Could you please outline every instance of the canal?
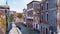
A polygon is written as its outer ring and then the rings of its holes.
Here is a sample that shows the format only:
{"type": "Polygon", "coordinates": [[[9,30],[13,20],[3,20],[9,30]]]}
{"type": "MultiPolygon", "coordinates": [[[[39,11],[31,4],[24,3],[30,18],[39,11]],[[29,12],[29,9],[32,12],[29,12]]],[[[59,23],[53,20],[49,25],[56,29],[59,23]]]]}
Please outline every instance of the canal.
{"type": "Polygon", "coordinates": [[[24,26],[20,23],[16,23],[16,25],[18,25],[21,29],[22,34],[39,34],[39,33],[31,28],[26,27],[24,26]]]}

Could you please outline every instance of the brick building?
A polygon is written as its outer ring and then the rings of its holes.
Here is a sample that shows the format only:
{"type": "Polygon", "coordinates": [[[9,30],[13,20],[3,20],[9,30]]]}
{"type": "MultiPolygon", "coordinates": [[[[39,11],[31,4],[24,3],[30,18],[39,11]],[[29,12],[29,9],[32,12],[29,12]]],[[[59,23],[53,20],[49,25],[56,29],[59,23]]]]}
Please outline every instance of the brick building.
{"type": "Polygon", "coordinates": [[[40,2],[38,1],[33,1],[28,4],[27,5],[27,10],[26,21],[28,25],[26,26],[29,26],[35,29],[38,29],[39,27],[40,19],[39,21],[40,17],[39,15],[40,15],[39,11],[40,13],[40,2]]]}
{"type": "Polygon", "coordinates": [[[39,26],[41,26],[40,30],[41,29],[40,33],[41,31],[41,34],[57,34],[57,11],[58,13],[57,8],[57,0],[42,0],[40,6],[41,7],[40,12],[41,18],[40,16],[41,20],[41,23],[40,21],[41,25],[39,26]]]}
{"type": "Polygon", "coordinates": [[[60,14],[59,10],[60,12],[60,7],[59,9],[60,5],[59,1],[60,2],[59,0],[47,0],[37,1],[35,0],[33,1],[28,4],[27,5],[26,18],[26,22],[28,27],[31,27],[40,31],[40,34],[57,34],[57,26],[60,26],[59,23],[60,25],[60,19],[58,18],[59,16],[58,15],[60,14]]]}
{"type": "Polygon", "coordinates": [[[25,22],[23,22],[26,26],[27,24],[26,23],[26,19],[27,9],[24,8],[23,11],[23,21],[25,22]]]}

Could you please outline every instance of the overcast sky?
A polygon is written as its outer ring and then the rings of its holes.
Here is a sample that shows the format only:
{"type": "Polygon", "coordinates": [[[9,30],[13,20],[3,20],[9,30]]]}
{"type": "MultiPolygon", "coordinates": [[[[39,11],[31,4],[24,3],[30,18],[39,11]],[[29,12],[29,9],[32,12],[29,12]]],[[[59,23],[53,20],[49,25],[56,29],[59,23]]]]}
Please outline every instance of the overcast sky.
{"type": "MultiPolygon", "coordinates": [[[[9,5],[11,10],[19,12],[23,12],[23,8],[26,8],[26,5],[33,0],[7,0],[8,1],[8,5],[9,5]]],[[[1,0],[0,1],[0,5],[5,5],[6,4],[6,0],[1,0]]],[[[40,1],[42,0],[37,0],[40,1]]]]}

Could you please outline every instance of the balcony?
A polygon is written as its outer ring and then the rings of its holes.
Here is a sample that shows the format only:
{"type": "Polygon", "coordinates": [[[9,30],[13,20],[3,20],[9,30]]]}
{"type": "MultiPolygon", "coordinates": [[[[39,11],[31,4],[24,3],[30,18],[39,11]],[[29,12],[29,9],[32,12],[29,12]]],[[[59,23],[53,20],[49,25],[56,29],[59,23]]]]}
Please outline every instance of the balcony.
{"type": "Polygon", "coordinates": [[[33,10],[33,8],[32,8],[28,9],[26,10],[29,11],[33,10]]]}
{"type": "Polygon", "coordinates": [[[25,18],[29,19],[33,19],[33,17],[26,16],[28,17],[25,18]]]}

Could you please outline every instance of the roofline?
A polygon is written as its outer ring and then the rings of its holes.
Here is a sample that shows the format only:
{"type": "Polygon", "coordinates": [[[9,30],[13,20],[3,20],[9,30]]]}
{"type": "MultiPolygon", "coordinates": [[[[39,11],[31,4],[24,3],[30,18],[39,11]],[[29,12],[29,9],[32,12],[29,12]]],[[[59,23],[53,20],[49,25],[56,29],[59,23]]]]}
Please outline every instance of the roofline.
{"type": "Polygon", "coordinates": [[[33,1],[27,4],[28,5],[34,2],[39,2],[40,4],[40,1],[33,1]]]}

